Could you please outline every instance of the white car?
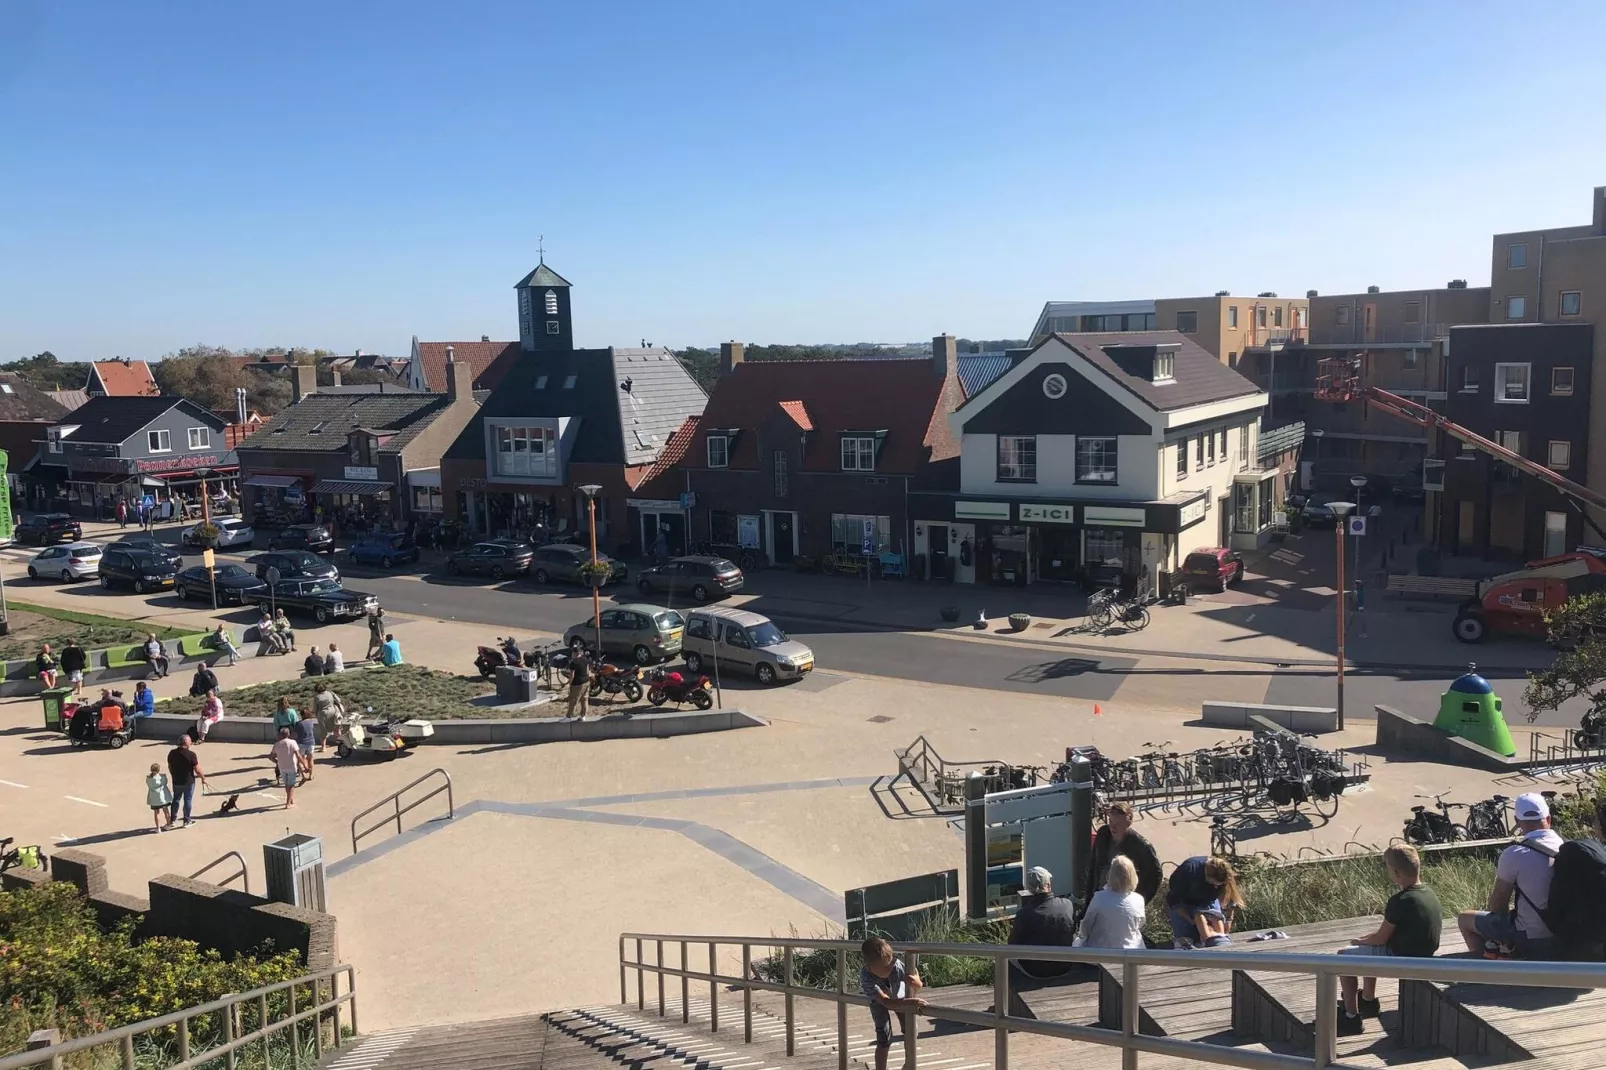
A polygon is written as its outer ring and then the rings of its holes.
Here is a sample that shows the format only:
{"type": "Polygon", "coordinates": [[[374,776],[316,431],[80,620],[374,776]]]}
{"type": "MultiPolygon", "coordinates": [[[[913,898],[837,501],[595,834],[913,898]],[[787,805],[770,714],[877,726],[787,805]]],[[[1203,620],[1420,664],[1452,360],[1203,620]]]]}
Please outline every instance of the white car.
{"type": "Polygon", "coordinates": [[[250,546],[254,543],[254,531],[250,524],[243,519],[233,518],[219,518],[212,521],[213,525],[218,528],[219,534],[215,540],[202,540],[196,534],[202,525],[197,524],[181,530],[181,542],[187,546],[199,546],[210,545],[220,548],[226,548],[243,545],[250,546]]]}
{"type": "Polygon", "coordinates": [[[102,550],[100,546],[84,542],[51,546],[42,550],[29,561],[27,571],[31,579],[58,578],[63,582],[72,582],[98,576],[102,550]]]}

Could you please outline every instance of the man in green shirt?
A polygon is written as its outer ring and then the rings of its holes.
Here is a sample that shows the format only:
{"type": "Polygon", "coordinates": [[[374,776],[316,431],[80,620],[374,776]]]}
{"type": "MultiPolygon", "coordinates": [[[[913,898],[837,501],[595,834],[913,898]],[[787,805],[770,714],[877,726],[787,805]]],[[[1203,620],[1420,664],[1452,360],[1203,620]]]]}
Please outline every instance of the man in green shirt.
{"type": "MultiPolygon", "coordinates": [[[[1438,949],[1444,914],[1438,896],[1420,881],[1420,857],[1415,847],[1402,844],[1388,848],[1382,855],[1390,877],[1399,890],[1386,902],[1383,921],[1375,932],[1353,941],[1351,946],[1338,950],[1341,955],[1405,957],[1433,957],[1438,949]]],[[[1343,997],[1337,1024],[1337,1035],[1356,1035],[1364,1032],[1363,1017],[1378,1017],[1381,1008],[1376,996],[1376,977],[1366,977],[1359,985],[1356,976],[1344,976],[1340,978],[1343,997]]]]}

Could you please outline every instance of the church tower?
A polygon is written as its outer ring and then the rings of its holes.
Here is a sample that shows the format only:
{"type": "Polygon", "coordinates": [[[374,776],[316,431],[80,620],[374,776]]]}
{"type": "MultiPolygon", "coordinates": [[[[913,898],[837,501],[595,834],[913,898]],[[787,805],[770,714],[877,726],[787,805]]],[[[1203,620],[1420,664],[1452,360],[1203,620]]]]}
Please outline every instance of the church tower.
{"type": "Polygon", "coordinates": [[[544,253],[538,267],[516,285],[519,312],[520,344],[523,352],[566,351],[574,349],[570,301],[571,284],[544,264],[544,253]]]}

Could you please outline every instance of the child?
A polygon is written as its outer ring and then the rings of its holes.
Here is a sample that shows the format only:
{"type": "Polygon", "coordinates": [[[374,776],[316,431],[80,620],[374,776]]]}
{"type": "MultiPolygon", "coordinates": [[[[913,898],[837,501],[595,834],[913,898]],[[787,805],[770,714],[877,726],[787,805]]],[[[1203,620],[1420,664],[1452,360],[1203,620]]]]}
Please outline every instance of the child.
{"type": "Polygon", "coordinates": [[[162,772],[158,764],[153,763],[150,767],[146,782],[147,786],[147,805],[152,809],[154,830],[159,833],[171,826],[173,818],[169,815],[169,808],[173,800],[167,774],[162,772]]]}
{"type": "Polygon", "coordinates": [[[1229,928],[1225,911],[1211,907],[1199,911],[1195,918],[1199,935],[1198,946],[1207,947],[1218,947],[1230,944],[1229,928]]]}
{"type": "Polygon", "coordinates": [[[309,782],[313,776],[313,756],[316,739],[317,722],[313,711],[310,709],[302,713],[293,730],[300,754],[300,768],[303,780],[309,782]]]}
{"type": "Polygon", "coordinates": [[[918,973],[908,973],[901,962],[895,960],[890,943],[881,937],[869,937],[862,946],[864,963],[860,977],[861,990],[871,1003],[871,1012],[875,1030],[875,1070],[886,1070],[889,1050],[892,1042],[891,1012],[904,1013],[918,1011],[926,1006],[926,1001],[914,995],[924,987],[918,973]]]}
{"type": "MultiPolygon", "coordinates": [[[[1436,894],[1420,882],[1420,855],[1414,846],[1403,844],[1388,848],[1382,856],[1390,878],[1399,890],[1386,902],[1383,921],[1374,933],[1352,941],[1352,945],[1337,951],[1342,955],[1405,957],[1433,957],[1438,949],[1443,916],[1442,906],[1436,894]]],[[[1363,1017],[1377,1017],[1381,1011],[1376,995],[1376,977],[1365,977],[1357,993],[1357,977],[1344,975],[1340,979],[1343,998],[1339,1008],[1337,1031],[1339,1036],[1358,1035],[1364,1031],[1363,1017]]]]}

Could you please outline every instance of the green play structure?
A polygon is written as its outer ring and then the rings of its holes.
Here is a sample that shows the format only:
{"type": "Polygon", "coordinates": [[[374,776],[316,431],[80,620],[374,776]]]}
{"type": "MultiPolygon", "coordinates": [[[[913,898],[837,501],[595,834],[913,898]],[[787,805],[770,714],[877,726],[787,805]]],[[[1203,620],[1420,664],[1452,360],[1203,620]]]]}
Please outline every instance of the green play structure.
{"type": "Polygon", "coordinates": [[[1502,712],[1502,700],[1494,694],[1487,680],[1476,673],[1476,665],[1469,665],[1467,672],[1452,682],[1441,698],[1439,713],[1434,723],[1436,727],[1507,757],[1515,757],[1516,749],[1502,712]]]}

